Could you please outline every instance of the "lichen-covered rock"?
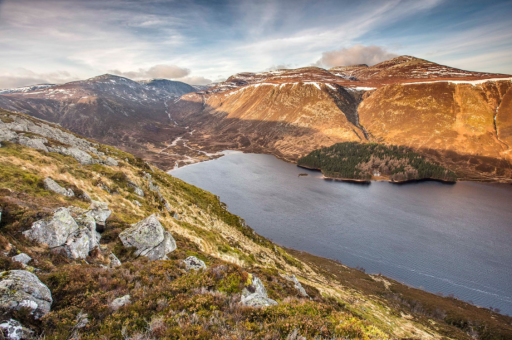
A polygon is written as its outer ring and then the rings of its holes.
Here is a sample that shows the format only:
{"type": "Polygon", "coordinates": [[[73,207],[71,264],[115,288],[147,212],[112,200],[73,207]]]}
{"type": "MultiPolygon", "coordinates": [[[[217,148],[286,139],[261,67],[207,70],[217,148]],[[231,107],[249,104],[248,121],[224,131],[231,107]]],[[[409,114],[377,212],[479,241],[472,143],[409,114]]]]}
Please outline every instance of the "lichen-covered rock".
{"type": "Polygon", "coordinates": [[[48,313],[53,302],[50,291],[47,286],[42,283],[33,273],[23,270],[12,270],[0,273],[0,309],[6,311],[18,310],[23,307],[29,308],[34,318],[38,319],[48,313]]]}
{"type": "Polygon", "coordinates": [[[242,292],[241,302],[244,306],[251,307],[264,307],[276,305],[278,304],[275,300],[268,298],[266,290],[263,284],[259,278],[250,274],[249,278],[251,283],[249,286],[244,288],[242,292]]]}
{"type": "Polygon", "coordinates": [[[48,152],[48,149],[45,143],[48,143],[48,140],[44,138],[31,138],[23,136],[19,136],[16,141],[18,144],[22,145],[36,149],[48,152]]]}
{"type": "Polygon", "coordinates": [[[176,249],[176,243],[170,232],[166,231],[158,220],[155,214],[154,214],[130,227],[119,234],[120,239],[125,247],[135,247],[136,249],[135,256],[145,256],[153,260],[158,260],[167,259],[166,254],[176,249]]]}
{"type": "Polygon", "coordinates": [[[294,287],[298,290],[299,294],[304,297],[309,297],[309,296],[296,277],[293,274],[289,276],[285,276],[286,279],[294,283],[294,287]]]}
{"type": "Polygon", "coordinates": [[[111,309],[115,311],[119,310],[118,309],[131,303],[130,296],[131,295],[125,295],[125,296],[118,298],[114,299],[110,305],[111,309]]]}
{"type": "Polygon", "coordinates": [[[10,319],[0,323],[0,333],[4,337],[0,339],[13,340],[30,340],[34,339],[34,332],[31,330],[25,327],[20,323],[14,319],[10,319]]]}
{"type": "Polygon", "coordinates": [[[59,247],[65,243],[71,234],[78,231],[79,227],[73,218],[70,214],[68,209],[64,208],[57,209],[52,217],[37,221],[33,223],[31,228],[23,233],[24,236],[30,239],[46,245],[51,248],[59,247]]]}
{"type": "Polygon", "coordinates": [[[99,242],[101,238],[101,234],[96,231],[97,227],[96,224],[96,220],[89,214],[85,213],[77,216],[75,218],[76,223],[82,228],[86,230],[89,238],[89,251],[93,250],[94,248],[99,246],[99,242]]]}
{"type": "Polygon", "coordinates": [[[49,177],[48,177],[43,180],[43,181],[45,189],[46,189],[65,196],[72,197],[74,196],[74,192],[70,189],[66,189],[59,185],[59,184],[49,177]]]}
{"type": "Polygon", "coordinates": [[[191,256],[184,260],[184,261],[187,270],[196,270],[205,269],[207,268],[204,262],[201,260],[193,256],[191,256]]]}
{"type": "Polygon", "coordinates": [[[24,264],[22,265],[27,265],[32,259],[30,256],[24,253],[21,253],[17,255],[12,257],[12,260],[24,264]]]}
{"type": "Polygon", "coordinates": [[[109,261],[109,268],[115,268],[121,266],[122,263],[121,262],[116,256],[115,254],[111,253],[110,254],[108,257],[109,261]]]}
{"type": "Polygon", "coordinates": [[[14,132],[9,129],[4,127],[0,127],[0,142],[5,141],[12,141],[17,138],[17,133],[14,132]]]}
{"type": "Polygon", "coordinates": [[[96,229],[100,229],[104,228],[106,221],[111,214],[112,212],[108,208],[108,204],[104,202],[101,202],[92,200],[92,202],[90,206],[89,205],[89,210],[86,214],[92,217],[93,217],[96,222],[96,224],[101,227],[96,229]]]}
{"type": "Polygon", "coordinates": [[[81,229],[70,235],[64,244],[60,247],[55,248],[56,251],[63,250],[67,257],[74,259],[84,259],[88,256],[90,249],[90,239],[89,234],[87,229],[81,229]]]}

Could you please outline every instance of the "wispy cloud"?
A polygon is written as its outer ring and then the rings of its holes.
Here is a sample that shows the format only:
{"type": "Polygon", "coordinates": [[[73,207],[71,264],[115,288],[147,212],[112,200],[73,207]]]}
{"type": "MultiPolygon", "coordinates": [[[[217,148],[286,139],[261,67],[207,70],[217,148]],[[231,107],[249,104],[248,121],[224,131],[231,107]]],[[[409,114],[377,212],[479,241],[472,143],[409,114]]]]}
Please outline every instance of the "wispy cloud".
{"type": "MultiPolygon", "coordinates": [[[[175,71],[151,70],[155,65],[171,65],[180,70],[191,70],[180,78],[189,81],[225,78],[236,72],[265,70],[274,65],[290,65],[305,66],[319,61],[325,64],[360,61],[362,54],[357,58],[348,57],[356,54],[354,45],[374,46],[399,54],[409,54],[465,68],[495,67],[495,71],[512,72],[512,61],[504,61],[502,55],[512,51],[511,27],[509,18],[512,13],[510,1],[498,1],[488,4],[474,0],[385,0],[381,1],[367,0],[355,1],[333,0],[235,0],[213,1],[200,0],[178,1],[148,0],[0,0],[0,76],[16,77],[14,70],[21,67],[39,74],[65,72],[81,78],[87,78],[113,70],[132,77],[165,77],[176,76],[175,71]],[[492,60],[499,60],[499,65],[492,66],[492,60]],[[479,47],[477,41],[481,42],[485,48],[479,47]]],[[[384,58],[385,53],[368,61],[384,58]]]]}

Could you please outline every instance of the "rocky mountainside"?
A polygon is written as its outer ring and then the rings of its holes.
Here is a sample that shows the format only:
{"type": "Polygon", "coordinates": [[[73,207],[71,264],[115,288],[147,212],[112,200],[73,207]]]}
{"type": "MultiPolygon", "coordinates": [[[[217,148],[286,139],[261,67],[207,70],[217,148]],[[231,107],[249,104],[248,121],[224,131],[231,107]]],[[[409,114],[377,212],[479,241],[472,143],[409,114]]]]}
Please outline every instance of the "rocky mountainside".
{"type": "Polygon", "coordinates": [[[25,113],[51,122],[58,123],[75,132],[113,145],[117,145],[140,155],[148,151],[146,144],[151,143],[158,145],[163,140],[169,139],[169,134],[176,134],[173,130],[173,122],[167,111],[167,103],[176,100],[183,94],[196,91],[196,89],[185,83],[160,79],[138,82],[122,77],[107,74],[86,80],[67,83],[62,85],[39,85],[0,92],[0,107],[10,110],[25,113]]]}
{"type": "Polygon", "coordinates": [[[58,126],[22,114],[0,111],[0,294],[0,336],[9,339],[181,339],[199,338],[208,339],[465,339],[510,339],[512,318],[450,298],[445,298],[408,287],[380,275],[373,275],[304,253],[286,250],[257,234],[213,195],[173,177],[128,153],[85,139],[58,126]]]}
{"type": "Polygon", "coordinates": [[[324,70],[314,67],[258,73],[246,73],[238,74],[208,90],[184,95],[170,107],[171,115],[181,124],[197,130],[188,140],[198,145],[209,146],[209,151],[224,148],[234,148],[246,151],[271,153],[286,160],[294,161],[315,149],[346,141],[375,142],[407,146],[455,171],[460,178],[495,181],[512,181],[511,125],[512,76],[473,72],[455,69],[412,57],[403,56],[373,66],[359,65],[324,70]]]}

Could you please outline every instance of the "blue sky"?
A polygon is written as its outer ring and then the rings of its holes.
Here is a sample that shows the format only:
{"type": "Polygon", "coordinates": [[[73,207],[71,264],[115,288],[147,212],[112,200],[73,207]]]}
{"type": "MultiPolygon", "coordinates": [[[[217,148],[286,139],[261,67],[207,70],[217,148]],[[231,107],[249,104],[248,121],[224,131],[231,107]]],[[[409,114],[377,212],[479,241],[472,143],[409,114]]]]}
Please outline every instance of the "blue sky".
{"type": "Polygon", "coordinates": [[[365,0],[355,1],[333,0],[232,1],[114,0],[0,0],[0,88],[20,86],[44,82],[63,82],[90,77],[109,72],[137,79],[160,77],[201,84],[224,79],[237,72],[265,70],[278,67],[297,67],[313,65],[325,67],[351,63],[374,63],[399,55],[411,55],[454,67],[487,72],[512,73],[512,1],[438,0],[365,0]]]}

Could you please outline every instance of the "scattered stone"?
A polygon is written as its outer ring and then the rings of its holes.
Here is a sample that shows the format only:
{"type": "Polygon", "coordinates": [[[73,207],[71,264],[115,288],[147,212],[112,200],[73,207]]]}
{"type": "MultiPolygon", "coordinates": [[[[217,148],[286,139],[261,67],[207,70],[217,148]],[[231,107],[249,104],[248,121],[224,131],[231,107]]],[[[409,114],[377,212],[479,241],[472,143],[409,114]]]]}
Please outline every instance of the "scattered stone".
{"type": "Polygon", "coordinates": [[[42,283],[33,273],[25,270],[13,270],[0,273],[0,309],[6,311],[18,310],[23,307],[31,309],[31,313],[36,320],[48,313],[53,302],[50,291],[47,286],[42,283]]]}
{"type": "Polygon", "coordinates": [[[88,202],[92,202],[92,200],[90,196],[89,196],[84,190],[82,194],[78,196],[78,198],[88,202]]]}
{"type": "Polygon", "coordinates": [[[286,279],[294,283],[294,287],[298,290],[299,294],[304,297],[309,297],[309,296],[296,277],[293,274],[289,276],[285,276],[286,279]]]}
{"type": "Polygon", "coordinates": [[[79,227],[73,218],[70,214],[68,209],[64,208],[57,209],[52,217],[40,220],[33,223],[31,229],[30,229],[22,233],[26,237],[30,239],[46,245],[51,248],[62,246],[74,232],[78,231],[79,227]]]}
{"type": "Polygon", "coordinates": [[[174,218],[177,220],[181,220],[181,219],[178,213],[175,212],[173,215],[173,219],[174,218]]]}
{"type": "Polygon", "coordinates": [[[108,257],[110,261],[109,266],[109,268],[115,268],[121,266],[122,263],[121,262],[116,256],[115,254],[111,253],[110,254],[108,257]]]}
{"type": "Polygon", "coordinates": [[[34,332],[31,330],[25,327],[20,323],[13,319],[9,319],[11,320],[4,321],[0,323],[0,332],[3,336],[2,340],[3,339],[10,340],[25,340],[34,339],[34,332]]]}
{"type": "Polygon", "coordinates": [[[130,298],[131,298],[130,295],[125,295],[125,296],[118,298],[114,299],[110,305],[111,309],[115,311],[116,311],[122,307],[127,305],[131,303],[130,298]]]}
{"type": "Polygon", "coordinates": [[[45,189],[46,189],[65,196],[72,197],[74,196],[74,192],[70,189],[66,189],[59,185],[59,184],[49,177],[47,177],[43,181],[45,189]]]}
{"type": "Polygon", "coordinates": [[[201,260],[193,256],[191,256],[184,260],[186,267],[187,270],[196,270],[205,269],[207,268],[204,262],[201,260]]]}
{"type": "Polygon", "coordinates": [[[136,206],[141,207],[142,205],[139,201],[135,200],[133,200],[133,202],[136,206]]]}
{"type": "Polygon", "coordinates": [[[150,190],[156,192],[160,193],[159,192],[159,186],[155,184],[154,185],[151,179],[150,178],[148,182],[149,188],[150,190]]]}
{"type": "Polygon", "coordinates": [[[17,255],[12,257],[12,260],[24,264],[22,265],[27,265],[32,259],[30,256],[24,253],[21,253],[17,255]]]}
{"type": "Polygon", "coordinates": [[[249,307],[265,307],[270,306],[277,305],[276,301],[269,298],[268,297],[266,290],[263,284],[260,279],[250,273],[250,278],[251,284],[243,289],[242,294],[241,301],[242,305],[249,307]]]}
{"type": "Polygon", "coordinates": [[[172,207],[170,205],[167,201],[165,201],[164,206],[167,210],[167,211],[171,212],[172,211],[172,207]]]}
{"type": "Polygon", "coordinates": [[[166,231],[158,220],[156,215],[154,214],[130,227],[119,234],[120,239],[125,247],[134,247],[137,249],[135,253],[136,256],[145,256],[153,260],[164,260],[168,259],[166,254],[176,249],[176,243],[170,232],[166,231]]]}

